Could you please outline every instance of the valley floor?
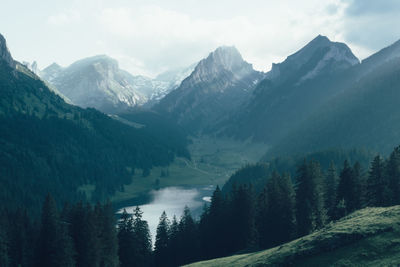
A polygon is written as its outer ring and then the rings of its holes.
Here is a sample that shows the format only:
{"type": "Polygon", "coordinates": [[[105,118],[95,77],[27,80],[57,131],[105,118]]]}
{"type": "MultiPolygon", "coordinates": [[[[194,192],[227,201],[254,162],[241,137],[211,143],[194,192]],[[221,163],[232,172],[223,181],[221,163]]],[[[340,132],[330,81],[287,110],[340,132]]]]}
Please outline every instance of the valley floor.
{"type": "Polygon", "coordinates": [[[140,198],[152,189],[168,187],[169,186],[182,186],[223,185],[235,171],[249,163],[257,163],[267,150],[267,145],[258,143],[243,142],[220,138],[216,139],[207,137],[201,137],[199,138],[193,138],[189,150],[192,158],[190,160],[183,158],[176,158],[174,162],[168,167],[156,167],[151,170],[149,176],[143,177],[142,171],[136,171],[131,184],[125,186],[124,191],[116,193],[112,200],[115,203],[127,201],[134,198],[140,198]]]}

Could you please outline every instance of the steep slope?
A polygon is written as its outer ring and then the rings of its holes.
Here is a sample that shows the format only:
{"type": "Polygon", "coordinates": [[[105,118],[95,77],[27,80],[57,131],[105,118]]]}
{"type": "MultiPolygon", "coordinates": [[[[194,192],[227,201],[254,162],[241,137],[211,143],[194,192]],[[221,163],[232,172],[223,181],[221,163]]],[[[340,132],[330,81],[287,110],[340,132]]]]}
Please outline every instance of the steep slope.
{"type": "Polygon", "coordinates": [[[195,68],[196,64],[189,65],[191,66],[166,71],[160,74],[154,79],[152,81],[152,86],[149,91],[148,103],[147,101],[144,107],[151,107],[156,104],[169,93],[179,87],[182,82],[185,78],[189,77],[195,68]]]}
{"type": "Polygon", "coordinates": [[[195,65],[190,65],[189,67],[181,68],[170,70],[160,74],[153,79],[143,76],[134,76],[124,71],[123,72],[126,79],[134,89],[146,97],[146,102],[141,105],[145,108],[150,108],[156,104],[166,95],[173,90],[177,88],[184,79],[189,76],[194,69],[195,65]]]}
{"type": "Polygon", "coordinates": [[[5,38],[0,34],[0,60],[3,60],[8,65],[13,68],[17,67],[16,66],[16,62],[13,59],[7,46],[5,38]]]}
{"type": "Polygon", "coordinates": [[[179,87],[161,100],[159,104],[154,107],[155,110],[176,119],[178,123],[194,131],[207,128],[239,106],[243,101],[249,97],[256,83],[263,78],[264,74],[254,70],[250,64],[244,61],[235,47],[219,47],[206,58],[200,61],[189,77],[185,79],[179,87]]]}
{"type": "MultiPolygon", "coordinates": [[[[67,104],[57,95],[50,90],[42,80],[24,66],[8,56],[6,46],[1,46],[0,55],[6,55],[0,58],[0,197],[1,203],[8,203],[7,207],[11,209],[21,206],[33,211],[38,211],[44,196],[49,192],[53,194],[59,202],[89,198],[101,200],[109,196],[131,181],[132,173],[136,168],[149,169],[153,166],[168,165],[173,159],[175,154],[187,156],[185,140],[171,144],[163,142],[162,136],[158,136],[145,127],[138,129],[115,120],[93,109],[83,109],[67,104]],[[79,190],[87,188],[93,190],[79,190]]],[[[5,39],[0,35],[0,41],[5,39]]]]}
{"type": "Polygon", "coordinates": [[[297,52],[287,57],[287,58],[284,62],[277,64],[273,64],[270,72],[268,73],[266,78],[276,84],[299,84],[322,74],[331,73],[341,69],[346,69],[359,63],[359,60],[353,55],[351,51],[344,43],[332,42],[325,36],[319,35],[297,52]]]}
{"type": "Polygon", "coordinates": [[[52,83],[54,79],[58,77],[63,70],[63,68],[59,65],[57,63],[53,63],[44,69],[40,72],[40,77],[49,82],[52,83]]]}
{"type": "Polygon", "coordinates": [[[376,53],[367,58],[363,60],[358,72],[360,77],[364,76],[380,66],[396,58],[400,58],[400,40],[398,40],[398,41],[389,46],[382,49],[376,53]]]}
{"type": "Polygon", "coordinates": [[[33,63],[25,62],[25,61],[21,63],[25,66],[36,75],[39,76],[41,75],[40,70],[36,61],[31,62],[33,63]]]}
{"type": "Polygon", "coordinates": [[[227,128],[221,133],[244,139],[251,138],[256,141],[261,141],[272,144],[284,134],[297,125],[314,110],[343,89],[348,80],[349,70],[360,63],[344,43],[331,42],[327,37],[318,36],[297,52],[289,57],[283,62],[279,64],[273,64],[271,71],[266,74],[267,78],[259,83],[250,100],[245,104],[227,121],[219,126],[227,128]]]}
{"type": "Polygon", "coordinates": [[[49,83],[56,87],[58,90],[75,104],[81,107],[90,107],[95,108],[107,113],[114,113],[128,109],[135,106],[140,105],[146,102],[146,97],[136,90],[127,80],[128,74],[120,70],[117,61],[104,55],[79,60],[65,69],[60,69],[53,65],[52,68],[46,68],[48,73],[44,71],[43,78],[48,77],[49,83]]]}
{"type": "Polygon", "coordinates": [[[244,254],[191,264],[187,266],[258,266],[397,266],[400,262],[400,206],[385,208],[366,208],[356,212],[336,222],[330,224],[320,230],[309,235],[277,247],[262,251],[248,254],[244,254]]]}
{"type": "Polygon", "coordinates": [[[52,64],[40,72],[40,76],[52,86],[56,92],[60,90],[60,95],[65,96],[73,103],[82,107],[93,107],[107,113],[119,113],[127,111],[137,107],[142,107],[149,108],[155,104],[163,97],[178,86],[182,80],[188,76],[193,71],[194,66],[178,69],[161,74],[154,79],[139,75],[133,75],[126,71],[119,69],[117,61],[105,55],[101,55],[77,61],[67,68],[63,68],[55,63],[52,64]]]}
{"type": "Polygon", "coordinates": [[[397,144],[400,137],[400,113],[398,107],[398,99],[400,99],[400,53],[393,53],[400,50],[400,41],[387,48],[382,50],[364,61],[354,72],[353,81],[345,91],[337,96],[323,107],[319,109],[299,126],[291,132],[276,146],[270,151],[270,155],[275,154],[311,151],[333,147],[351,148],[356,147],[364,147],[385,153],[389,151],[397,144]]]}

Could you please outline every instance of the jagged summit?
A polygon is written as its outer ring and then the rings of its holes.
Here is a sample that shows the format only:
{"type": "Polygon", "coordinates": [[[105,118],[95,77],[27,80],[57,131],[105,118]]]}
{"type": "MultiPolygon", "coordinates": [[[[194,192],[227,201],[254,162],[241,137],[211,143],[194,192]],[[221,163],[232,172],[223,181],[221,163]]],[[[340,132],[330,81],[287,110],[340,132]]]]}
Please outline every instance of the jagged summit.
{"type": "Polygon", "coordinates": [[[106,55],[98,55],[79,60],[64,68],[55,63],[42,70],[41,77],[57,88],[75,104],[84,107],[94,107],[104,112],[111,113],[117,113],[141,106],[146,105],[147,108],[153,105],[169,92],[177,87],[181,82],[185,78],[193,71],[194,66],[171,71],[163,77],[154,79],[138,75],[133,75],[126,71],[119,68],[118,61],[106,55]]]}
{"type": "Polygon", "coordinates": [[[352,66],[360,63],[359,59],[355,56],[347,45],[343,43],[330,41],[328,37],[319,35],[312,40],[297,52],[287,57],[286,60],[278,64],[272,64],[272,69],[267,75],[268,79],[278,82],[284,82],[288,80],[295,83],[300,83],[304,81],[315,77],[321,74],[331,73],[330,72],[348,68],[352,66]]]}
{"type": "Polygon", "coordinates": [[[43,72],[44,70],[57,69],[61,69],[62,67],[58,64],[55,62],[53,63],[44,69],[43,68],[43,72]]]}
{"type": "Polygon", "coordinates": [[[56,63],[53,63],[47,67],[40,72],[40,76],[45,80],[51,83],[62,71],[63,69],[61,66],[56,63]]]}
{"type": "MultiPolygon", "coordinates": [[[[252,65],[243,60],[242,56],[237,49],[233,46],[221,46],[214,51],[210,53],[208,57],[200,61],[193,72],[190,80],[191,84],[192,84],[204,81],[210,81],[218,77],[223,72],[230,72],[233,76],[233,80],[239,80],[248,75],[254,72],[252,65]]],[[[189,82],[187,79],[186,82],[189,82]]]]}
{"type": "Polygon", "coordinates": [[[6,61],[10,67],[14,68],[16,67],[16,63],[13,59],[7,46],[6,41],[3,35],[1,33],[0,36],[0,59],[6,61]]]}
{"type": "Polygon", "coordinates": [[[317,35],[314,39],[309,42],[311,43],[330,43],[331,41],[328,37],[320,34],[318,35],[317,35]]]}
{"type": "Polygon", "coordinates": [[[226,69],[233,71],[235,68],[240,67],[243,65],[244,61],[241,55],[237,49],[233,46],[220,46],[222,47],[218,47],[215,51],[210,54],[209,58],[212,59],[215,64],[219,64],[222,66],[226,69]]]}
{"type": "Polygon", "coordinates": [[[254,70],[251,65],[244,60],[236,48],[232,46],[222,46],[213,51],[205,58],[199,62],[190,76],[185,79],[177,89],[171,92],[154,107],[155,110],[176,119],[180,124],[185,126],[191,130],[196,131],[202,128],[213,127],[213,124],[228,114],[251,96],[251,94],[257,82],[264,78],[265,74],[254,70]]]}

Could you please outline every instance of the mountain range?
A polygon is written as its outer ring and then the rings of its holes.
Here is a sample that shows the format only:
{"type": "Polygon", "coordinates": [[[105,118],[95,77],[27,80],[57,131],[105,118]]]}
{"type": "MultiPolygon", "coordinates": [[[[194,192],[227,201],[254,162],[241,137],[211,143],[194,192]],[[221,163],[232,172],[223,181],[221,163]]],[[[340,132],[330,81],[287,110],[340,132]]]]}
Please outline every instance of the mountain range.
{"type": "Polygon", "coordinates": [[[106,113],[126,113],[135,108],[150,109],[175,122],[193,134],[206,134],[216,136],[225,136],[240,140],[249,140],[266,143],[271,147],[269,154],[300,152],[310,152],[338,146],[343,148],[356,147],[365,147],[380,151],[388,151],[397,143],[397,112],[395,102],[398,84],[396,80],[397,72],[396,58],[400,58],[400,40],[372,55],[361,62],[344,43],[330,41],[327,37],[319,35],[280,63],[274,64],[269,72],[265,73],[254,70],[251,64],[245,61],[235,47],[221,46],[198,63],[188,67],[163,73],[152,79],[142,76],[134,76],[119,68],[117,61],[106,56],[98,56],[81,60],[66,68],[53,64],[38,73],[36,64],[26,64],[30,69],[37,73],[50,84],[54,91],[64,96],[65,100],[82,107],[94,107],[106,113]],[[371,122],[375,127],[373,131],[369,130],[371,122]],[[370,146],[372,142],[377,145],[370,146]]]}
{"type": "Polygon", "coordinates": [[[344,43],[331,42],[327,37],[318,36],[297,52],[291,55],[281,63],[272,65],[272,69],[266,74],[266,78],[257,85],[250,99],[233,114],[229,119],[218,126],[217,130],[223,129],[223,134],[241,139],[250,139],[263,142],[272,145],[283,135],[300,123],[319,106],[342,90],[341,81],[337,82],[336,76],[346,72],[351,67],[359,64],[359,60],[354,56],[349,48],[344,43]],[[331,81],[336,81],[333,85],[331,81]]]}
{"type": "Polygon", "coordinates": [[[350,69],[346,76],[346,89],[318,109],[298,126],[284,136],[270,152],[270,154],[293,153],[302,153],[315,150],[336,147],[362,147],[383,153],[387,153],[397,145],[400,139],[400,113],[397,106],[400,98],[400,40],[389,47],[385,48],[364,60],[359,64],[350,69]]]}
{"type": "Polygon", "coordinates": [[[198,63],[187,68],[166,72],[152,79],[141,76],[134,76],[120,69],[116,61],[106,56],[99,56],[81,60],[66,68],[54,64],[41,71],[41,76],[56,88],[73,103],[83,107],[92,106],[106,113],[126,113],[134,107],[150,109],[175,122],[193,134],[204,134],[231,137],[235,139],[267,143],[271,148],[270,153],[310,152],[332,147],[365,147],[380,151],[389,151],[397,142],[397,114],[395,102],[398,84],[396,80],[397,68],[396,58],[400,58],[400,41],[372,55],[361,62],[344,43],[330,41],[327,37],[319,35],[280,63],[274,64],[269,72],[265,73],[254,70],[251,65],[245,61],[235,47],[221,46],[198,63]],[[372,131],[368,131],[372,120],[378,126],[372,131]],[[369,145],[372,141],[377,145],[373,147],[369,145]]]}
{"type": "MultiPolygon", "coordinates": [[[[185,76],[193,70],[191,66],[161,74],[154,79],[138,75],[135,76],[126,71],[120,69],[117,61],[105,55],[100,55],[77,61],[65,68],[54,63],[41,71],[40,76],[74,104],[84,108],[89,107],[95,108],[106,113],[116,114],[145,105],[149,107],[158,101],[165,95],[176,87],[185,76]]],[[[35,66],[34,64],[26,64],[31,68],[35,66]]]]}
{"type": "Polygon", "coordinates": [[[199,62],[190,76],[183,80],[180,86],[164,97],[153,109],[175,119],[180,124],[192,131],[204,131],[229,114],[236,109],[251,96],[256,84],[266,75],[253,69],[252,65],[246,62],[235,47],[229,47],[225,46],[218,48],[207,57],[199,62]]]}
{"type": "Polygon", "coordinates": [[[153,125],[146,125],[145,121],[140,128],[119,121],[92,108],[84,109],[67,103],[55,93],[34,73],[24,65],[14,60],[7,47],[4,37],[0,34],[0,174],[0,199],[10,209],[21,206],[33,211],[38,211],[44,196],[49,193],[56,195],[59,203],[69,200],[103,200],[122,188],[124,184],[130,183],[135,169],[150,170],[153,166],[166,165],[173,161],[175,155],[188,156],[184,136],[175,143],[164,141],[166,130],[161,134],[152,131],[153,127],[159,127],[153,118],[153,125]],[[80,190],[79,188],[89,184],[93,186],[92,190],[80,190]]]}

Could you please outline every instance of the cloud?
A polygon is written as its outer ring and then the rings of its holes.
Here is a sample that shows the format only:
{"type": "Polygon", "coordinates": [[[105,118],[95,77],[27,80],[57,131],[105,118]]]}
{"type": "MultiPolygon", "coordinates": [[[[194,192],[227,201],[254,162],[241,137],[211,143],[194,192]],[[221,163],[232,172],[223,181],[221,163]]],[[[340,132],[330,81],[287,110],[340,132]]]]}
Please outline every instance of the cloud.
{"type": "Polygon", "coordinates": [[[64,12],[49,16],[47,20],[47,23],[53,26],[61,26],[68,25],[72,23],[79,22],[81,18],[80,13],[77,11],[67,11],[65,12],[64,12]]]}
{"type": "Polygon", "coordinates": [[[342,0],[342,2],[346,7],[343,17],[341,30],[346,41],[353,44],[365,51],[364,57],[383,48],[400,39],[400,31],[398,15],[400,11],[400,1],[396,0],[383,0],[379,1],[369,0],[342,0]]]}
{"type": "Polygon", "coordinates": [[[153,76],[163,71],[189,65],[205,57],[220,45],[235,45],[246,60],[254,65],[257,69],[267,71],[273,62],[279,62],[302,47],[318,34],[327,35],[331,40],[347,43],[358,57],[363,58],[400,38],[400,29],[398,19],[400,1],[396,0],[377,1],[365,0],[305,0],[301,1],[283,0],[278,2],[261,0],[236,1],[224,0],[215,1],[209,0],[172,0],[168,1],[158,0],[113,0],[57,1],[43,0],[47,3],[40,8],[31,3],[30,10],[22,14],[23,21],[15,23],[15,18],[6,14],[18,13],[21,7],[15,1],[2,14],[3,22],[1,26],[14,34],[18,48],[18,58],[25,60],[38,60],[41,65],[45,66],[55,61],[66,65],[77,59],[96,54],[107,54],[120,60],[120,66],[135,74],[144,74],[153,76]],[[30,23],[32,31],[22,35],[18,33],[26,29],[26,20],[30,23]],[[35,42],[27,48],[24,44],[28,35],[35,42]]]}
{"type": "MultiPolygon", "coordinates": [[[[298,12],[298,8],[305,8],[300,5],[292,4],[289,0],[280,5],[265,6],[259,10],[254,9],[250,16],[243,12],[232,10],[232,16],[210,17],[206,15],[193,15],[184,10],[175,10],[157,5],[146,5],[133,8],[127,7],[111,7],[105,8],[98,14],[98,20],[102,28],[106,30],[110,40],[119,44],[114,47],[118,54],[129,54],[134,58],[144,63],[144,68],[150,70],[154,74],[168,69],[190,64],[201,59],[218,46],[223,45],[235,45],[242,54],[245,59],[261,70],[268,70],[273,62],[281,61],[287,56],[300,48],[299,44],[303,45],[320,33],[327,35],[334,39],[340,37],[334,27],[338,11],[327,14],[326,5],[313,0],[307,1],[314,3],[313,7],[303,12],[298,12]]],[[[209,7],[224,12],[225,7],[216,4],[209,7]]],[[[138,67],[129,67],[127,63],[120,66],[132,69],[138,67]]],[[[332,0],[325,3],[335,3],[338,1],[332,0]]]]}
{"type": "Polygon", "coordinates": [[[383,15],[392,13],[396,13],[400,11],[400,1],[396,0],[378,0],[380,1],[374,0],[345,0],[343,1],[349,4],[349,5],[345,13],[349,16],[355,16],[378,15],[383,15]]]}

